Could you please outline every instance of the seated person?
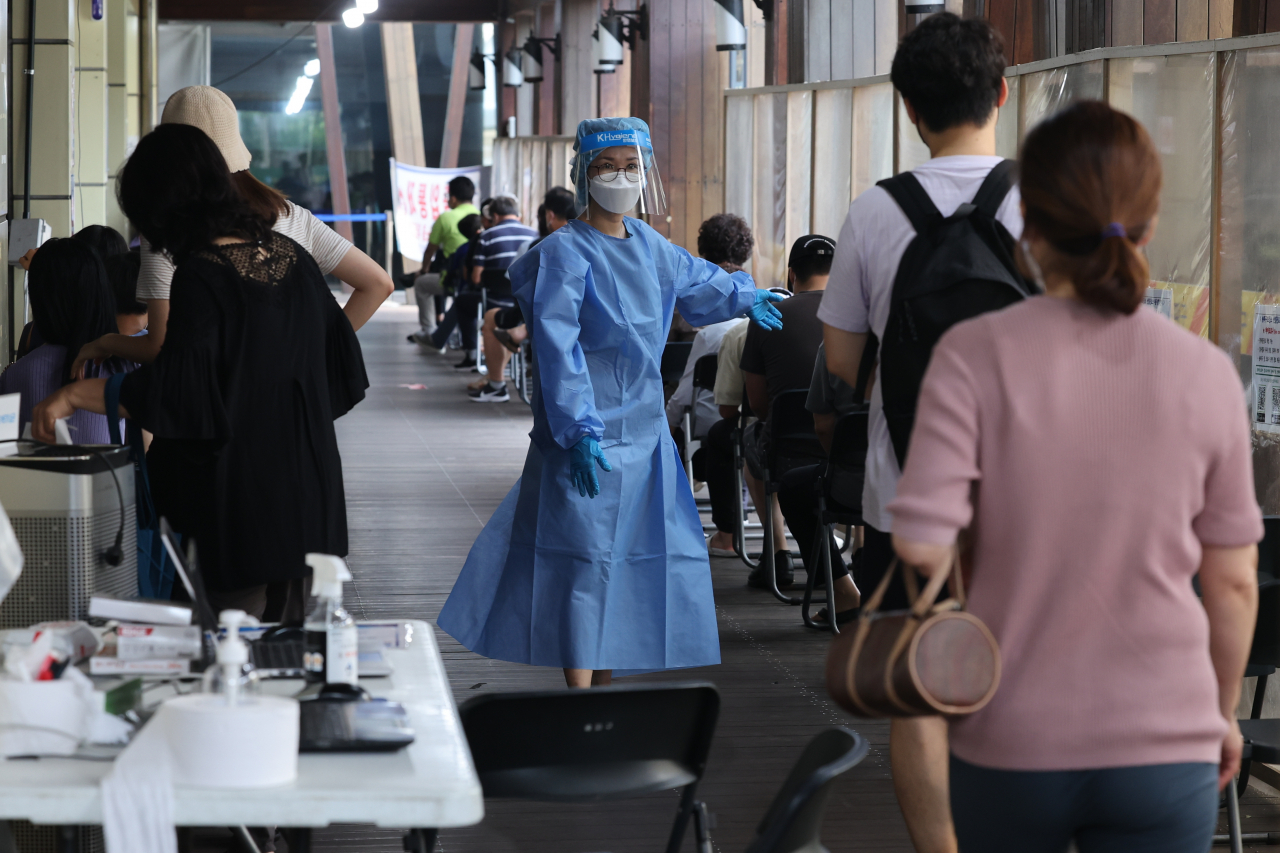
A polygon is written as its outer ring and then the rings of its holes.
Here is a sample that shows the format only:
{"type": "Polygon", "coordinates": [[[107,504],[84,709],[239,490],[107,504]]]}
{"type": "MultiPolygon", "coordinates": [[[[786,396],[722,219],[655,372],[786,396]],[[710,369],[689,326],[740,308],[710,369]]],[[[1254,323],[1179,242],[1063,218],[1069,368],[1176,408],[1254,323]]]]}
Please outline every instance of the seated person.
{"type": "MultiPolygon", "coordinates": [[[[712,507],[712,520],[717,530],[708,540],[709,556],[733,556],[733,534],[736,529],[739,499],[734,468],[733,432],[738,424],[741,406],[747,418],[753,413],[743,397],[743,375],[739,364],[747,332],[747,324],[741,324],[732,328],[723,336],[717,358],[717,374],[713,397],[721,419],[711,426],[699,452],[701,464],[695,459],[695,476],[705,480],[712,507]]],[[[742,473],[756,507],[763,507],[763,487],[748,468],[742,473]]],[[[772,523],[775,542],[784,542],[785,533],[781,511],[775,502],[772,523]]],[[[756,584],[761,580],[753,573],[756,584]]]]}
{"type": "Polygon", "coordinates": [[[442,292],[454,293],[454,301],[432,333],[415,333],[411,338],[419,343],[426,351],[444,353],[447,347],[448,339],[457,323],[457,288],[465,288],[470,279],[472,258],[479,236],[483,230],[483,218],[477,214],[470,214],[457,222],[457,229],[467,240],[452,253],[444,263],[441,279],[444,283],[442,292]],[[438,334],[443,342],[437,346],[434,342],[438,334]]]}
{"type": "MultiPolygon", "coordinates": [[[[666,410],[669,425],[680,447],[686,441],[704,439],[712,425],[720,418],[711,389],[699,389],[695,398],[693,383],[694,370],[699,359],[719,352],[722,339],[728,330],[744,321],[741,318],[701,328],[694,339],[684,372],[667,404],[666,410]],[[685,437],[681,431],[684,412],[693,406],[693,435],[685,437]]],[[[697,243],[699,255],[731,273],[740,269],[750,258],[754,243],[750,229],[746,222],[738,216],[722,213],[711,217],[700,226],[697,243]]]]}
{"type": "Polygon", "coordinates": [[[140,251],[131,251],[124,254],[107,258],[104,264],[108,280],[115,300],[117,329],[120,334],[135,336],[146,334],[148,318],[148,307],[146,303],[138,300],[136,295],[141,263],[140,251]]]}
{"type": "MultiPolygon", "coordinates": [[[[795,295],[777,305],[783,316],[783,328],[775,331],[748,330],[740,363],[750,407],[762,419],[767,418],[772,401],[785,391],[808,389],[811,383],[817,351],[823,335],[822,324],[817,315],[835,252],[835,241],[820,235],[805,235],[793,243],[788,260],[788,287],[795,295]]],[[[811,519],[797,525],[782,506],[782,515],[787,521],[803,555],[811,549],[814,526],[811,519]]],[[[783,546],[775,554],[775,567],[779,588],[793,579],[790,552],[783,546]]],[[[745,444],[749,466],[759,475],[762,457],[758,438],[753,442],[750,438],[745,444]]],[[[749,584],[767,587],[767,578],[758,569],[749,584]]],[[[806,559],[805,570],[814,571],[813,562],[806,559]]],[[[781,546],[785,541],[779,538],[774,541],[781,546]]]]}
{"type": "MultiPolygon", "coordinates": [[[[43,343],[10,366],[0,377],[0,394],[21,393],[19,430],[30,423],[36,405],[72,381],[71,370],[82,345],[117,330],[115,301],[102,260],[87,244],[72,238],[47,241],[30,260],[28,290],[35,328],[43,343]]],[[[71,440],[78,444],[109,444],[109,431],[106,416],[86,411],[77,411],[68,418],[71,440]]],[[[85,366],[86,377],[102,377],[132,369],[133,365],[113,357],[98,365],[90,363],[85,366]]]]}
{"type": "MultiPolygon", "coordinates": [[[[470,397],[478,402],[503,402],[509,399],[503,379],[510,353],[517,352],[528,336],[522,312],[518,303],[487,309],[481,335],[489,377],[496,377],[496,383],[485,377],[469,387],[470,397]]],[[[530,244],[529,249],[566,224],[575,216],[576,203],[573,193],[563,187],[554,187],[546,193],[538,212],[538,224],[539,238],[530,244]]]]}
{"type": "MultiPolygon", "coordinates": [[[[815,431],[824,451],[830,452],[835,425],[839,418],[865,408],[866,392],[860,393],[827,369],[824,345],[819,345],[805,408],[813,415],[815,431]]],[[[818,571],[819,554],[812,552],[818,525],[817,513],[818,504],[815,486],[821,465],[810,465],[787,472],[777,496],[779,505],[800,549],[806,567],[812,566],[818,571]]],[[[845,624],[857,615],[860,601],[860,593],[839,553],[839,549],[833,538],[831,542],[832,570],[838,624],[845,624]]],[[[822,608],[814,616],[814,621],[823,622],[827,619],[828,608],[822,608]]],[[[861,373],[864,383],[875,356],[869,352],[872,357],[861,373]]],[[[854,509],[860,513],[860,501],[858,507],[832,507],[836,509],[854,509]]]]}
{"type": "Polygon", "coordinates": [[[459,291],[449,313],[431,338],[428,345],[438,349],[444,347],[455,323],[459,326],[466,356],[454,369],[469,370],[477,365],[477,325],[474,320],[484,299],[503,306],[515,304],[506,270],[538,237],[538,232],[519,222],[519,203],[514,197],[502,195],[490,200],[487,209],[492,222],[477,238],[470,255],[470,289],[459,291]]]}
{"type": "Polygon", "coordinates": [[[457,176],[448,183],[448,209],[438,217],[433,225],[422,261],[421,271],[412,281],[419,315],[420,329],[408,337],[411,342],[422,344],[436,328],[438,314],[443,312],[443,300],[447,285],[446,260],[469,241],[461,232],[460,223],[467,216],[480,214],[480,210],[472,203],[475,193],[474,183],[466,176],[457,176]]]}

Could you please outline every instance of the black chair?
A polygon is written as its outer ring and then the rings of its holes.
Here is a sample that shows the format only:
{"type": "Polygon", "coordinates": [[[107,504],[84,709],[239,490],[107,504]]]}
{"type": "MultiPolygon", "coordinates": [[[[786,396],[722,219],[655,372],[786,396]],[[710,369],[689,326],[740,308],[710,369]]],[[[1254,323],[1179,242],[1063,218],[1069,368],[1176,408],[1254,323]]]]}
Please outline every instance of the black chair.
{"type": "MultiPolygon", "coordinates": [[[[819,526],[814,551],[818,554],[828,591],[833,590],[831,539],[833,526],[843,525],[850,529],[864,524],[861,515],[862,494],[868,445],[869,410],[864,409],[842,416],[836,423],[827,462],[817,483],[819,526]]],[[[802,618],[806,626],[817,629],[828,628],[834,635],[839,633],[833,605],[828,608],[828,626],[819,625],[811,619],[810,610],[817,572],[809,571],[802,606],[802,618]]]]}
{"type": "Polygon", "coordinates": [[[810,741],[775,797],[757,830],[757,836],[747,849],[747,853],[820,853],[826,849],[821,843],[821,825],[833,784],[838,777],[860,763],[869,752],[868,742],[858,734],[846,728],[835,728],[823,732],[810,741]]]}
{"type": "Polygon", "coordinates": [[[678,382],[684,373],[692,348],[692,341],[686,342],[666,342],[661,358],[660,369],[663,384],[678,382]]]}
{"type": "MultiPolygon", "coordinates": [[[[773,508],[774,496],[782,486],[782,476],[791,468],[801,465],[811,465],[826,458],[813,427],[813,416],[804,405],[809,396],[809,388],[790,391],[784,391],[769,403],[769,421],[765,428],[764,452],[760,460],[763,464],[764,506],[760,514],[760,523],[764,525],[764,548],[760,554],[760,562],[769,580],[769,591],[784,604],[804,604],[804,599],[783,595],[779,588],[774,563],[779,543],[773,541],[773,508]]],[[[813,577],[812,567],[806,566],[809,576],[813,577]]]]}
{"type": "Polygon", "coordinates": [[[666,853],[678,853],[691,816],[695,822],[700,853],[711,853],[705,805],[695,800],[696,787],[704,772],[720,706],[719,692],[709,682],[674,685],[629,685],[576,690],[484,694],[467,701],[459,711],[485,797],[557,802],[593,802],[619,799],[676,788],[683,790],[666,853]]]}

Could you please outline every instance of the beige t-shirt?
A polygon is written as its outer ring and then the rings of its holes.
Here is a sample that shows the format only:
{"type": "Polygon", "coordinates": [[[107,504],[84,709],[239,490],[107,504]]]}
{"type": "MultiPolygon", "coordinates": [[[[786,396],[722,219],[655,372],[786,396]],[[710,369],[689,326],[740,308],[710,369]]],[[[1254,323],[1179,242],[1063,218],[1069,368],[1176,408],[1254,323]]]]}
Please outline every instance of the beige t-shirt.
{"type": "Polygon", "coordinates": [[[744,381],[742,371],[739,364],[750,324],[744,322],[730,329],[722,338],[717,360],[717,375],[713,393],[716,406],[738,406],[742,404],[743,385],[744,381]]]}
{"type": "MultiPolygon", "coordinates": [[[[273,230],[296,241],[313,257],[322,273],[328,274],[336,267],[353,245],[310,212],[288,201],[288,212],[277,218],[273,230]]],[[[170,298],[170,286],[175,270],[172,260],[163,253],[152,251],[147,239],[141,238],[141,265],[137,287],[137,299],[142,300],[166,300],[170,298]]]]}

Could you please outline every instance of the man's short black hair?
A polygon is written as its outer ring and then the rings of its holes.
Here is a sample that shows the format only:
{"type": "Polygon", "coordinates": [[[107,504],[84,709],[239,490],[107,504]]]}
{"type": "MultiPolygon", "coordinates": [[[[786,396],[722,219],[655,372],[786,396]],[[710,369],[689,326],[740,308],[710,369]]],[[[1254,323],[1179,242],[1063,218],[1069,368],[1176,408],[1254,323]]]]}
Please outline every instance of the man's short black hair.
{"type": "Polygon", "coordinates": [[[448,185],[448,189],[450,196],[463,203],[472,201],[475,194],[475,185],[470,179],[464,176],[459,176],[449,181],[448,185]]]}
{"type": "Polygon", "coordinates": [[[564,187],[556,186],[546,192],[543,203],[547,212],[553,213],[557,218],[567,221],[573,219],[577,215],[576,206],[576,200],[573,192],[564,187]]]}
{"type": "Polygon", "coordinates": [[[796,273],[796,281],[797,285],[803,285],[815,276],[829,275],[833,262],[833,255],[811,255],[796,259],[789,267],[796,273]]]}
{"type": "Polygon", "coordinates": [[[910,104],[918,117],[931,132],[938,133],[962,124],[984,125],[996,107],[1006,64],[1003,39],[998,31],[981,19],[963,19],[951,13],[941,12],[926,18],[901,41],[892,61],[891,78],[893,85],[910,104]]]}

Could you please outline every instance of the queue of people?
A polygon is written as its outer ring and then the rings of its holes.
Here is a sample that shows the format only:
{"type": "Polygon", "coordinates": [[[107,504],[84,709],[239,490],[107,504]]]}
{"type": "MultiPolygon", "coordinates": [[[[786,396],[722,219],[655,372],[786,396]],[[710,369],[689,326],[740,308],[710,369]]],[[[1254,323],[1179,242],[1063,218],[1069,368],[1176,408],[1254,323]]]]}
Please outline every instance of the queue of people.
{"type": "MultiPolygon", "coordinates": [[[[774,508],[772,578],[760,567],[743,578],[749,587],[785,589],[818,569],[815,483],[842,416],[867,416],[863,491],[844,508],[862,519],[847,565],[832,540],[832,585],[817,624],[848,625],[862,616],[864,594],[885,585],[884,609],[908,607],[913,587],[893,565],[932,578],[965,554],[970,608],[1000,645],[1004,680],[991,703],[966,717],[895,717],[889,736],[894,788],[918,851],[1204,851],[1215,826],[1218,793],[1238,769],[1242,746],[1235,716],[1257,603],[1255,567],[1262,526],[1253,486],[1249,429],[1237,372],[1223,352],[1140,306],[1149,280],[1144,253],[1159,218],[1160,158],[1142,126],[1103,103],[1083,102],[1054,115],[1028,134],[1015,175],[996,153],[996,116],[1008,97],[1003,40],[986,22],[937,13],[901,40],[890,77],[932,159],[856,198],[837,238],[806,234],[789,247],[785,282],[758,281],[745,271],[754,247],[747,222],[723,213],[702,224],[696,258],[630,214],[663,215],[666,205],[649,127],[638,118],[587,119],[576,130],[570,188],[549,190],[532,228],[519,220],[520,200],[500,194],[474,205],[476,186],[457,177],[413,284],[420,328],[408,338],[426,352],[444,353],[456,329],[464,352],[458,371],[489,370],[466,390],[475,402],[507,403],[507,356],[532,343],[533,429],[522,475],[477,538],[437,624],[470,650],[490,658],[561,669],[568,687],[606,686],[617,675],[715,665],[721,660],[709,558],[733,556],[741,506],[733,443],[740,440],[752,503],[763,508],[763,457],[776,401],[802,395],[816,436],[813,458],[790,460],[774,508]],[[959,270],[964,283],[1008,275],[1019,284],[998,311],[960,289],[919,377],[900,368],[904,290],[931,274],[939,225],[971,215],[1001,269],[959,270]],[[676,312],[698,330],[683,378],[665,395],[660,365],[676,312]],[[698,442],[693,479],[706,485],[714,531],[706,538],[678,447],[698,442]],[[715,356],[715,389],[693,387],[695,363],[715,356]]],[[[20,391],[33,438],[52,442],[62,419],[77,441],[106,443],[112,420],[125,419],[151,436],[146,460],[157,510],[196,542],[212,605],[267,618],[299,618],[307,590],[306,552],[347,554],[347,521],[335,421],[362,401],[368,382],[356,333],[393,289],[379,265],[252,175],[230,99],[211,87],[189,87],[170,98],[161,125],[141,140],[119,176],[119,204],[142,238],[135,252],[111,229],[88,229],[27,256],[33,323],[22,335],[22,357],[0,377],[0,393],[20,391]],[[330,272],[354,289],[341,307],[323,279],[330,272]]]]}

